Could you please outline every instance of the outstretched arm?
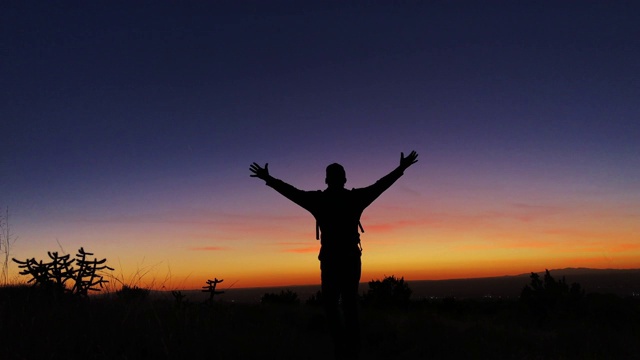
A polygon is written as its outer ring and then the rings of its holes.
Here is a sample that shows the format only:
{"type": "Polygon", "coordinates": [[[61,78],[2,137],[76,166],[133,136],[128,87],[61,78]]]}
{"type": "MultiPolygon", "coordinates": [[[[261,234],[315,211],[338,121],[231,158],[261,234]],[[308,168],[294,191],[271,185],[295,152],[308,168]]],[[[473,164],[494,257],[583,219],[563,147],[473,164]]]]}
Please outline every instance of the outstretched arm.
{"type": "Polygon", "coordinates": [[[309,192],[303,191],[298,189],[293,186],[271,176],[268,169],[268,163],[265,164],[264,168],[255,162],[250,165],[250,170],[253,174],[249,176],[265,180],[267,186],[269,186],[290,200],[302,207],[310,211],[311,208],[309,192]]]}
{"type": "Polygon", "coordinates": [[[397,180],[402,176],[405,170],[418,161],[417,159],[418,155],[415,151],[411,151],[411,153],[405,157],[403,152],[401,152],[400,163],[394,170],[380,179],[374,184],[363,189],[365,195],[362,199],[363,208],[368,206],[370,204],[393,184],[397,180]]]}

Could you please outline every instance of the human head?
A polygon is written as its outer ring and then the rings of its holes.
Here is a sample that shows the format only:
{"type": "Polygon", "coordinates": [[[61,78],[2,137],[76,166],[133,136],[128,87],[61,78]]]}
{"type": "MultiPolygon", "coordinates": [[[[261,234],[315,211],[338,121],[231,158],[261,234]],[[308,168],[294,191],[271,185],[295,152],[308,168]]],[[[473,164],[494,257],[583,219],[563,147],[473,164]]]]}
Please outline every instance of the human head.
{"type": "Polygon", "coordinates": [[[327,166],[326,170],[326,174],[325,183],[330,187],[338,187],[343,188],[346,182],[346,173],[342,165],[334,163],[327,166]]]}

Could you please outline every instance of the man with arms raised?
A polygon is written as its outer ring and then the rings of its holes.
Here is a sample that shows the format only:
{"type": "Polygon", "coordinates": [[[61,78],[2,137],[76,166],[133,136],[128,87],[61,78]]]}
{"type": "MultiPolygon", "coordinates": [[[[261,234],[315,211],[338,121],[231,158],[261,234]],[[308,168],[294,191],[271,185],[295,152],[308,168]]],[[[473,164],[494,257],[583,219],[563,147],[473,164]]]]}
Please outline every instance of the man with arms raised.
{"type": "Polygon", "coordinates": [[[357,310],[358,290],[361,274],[361,261],[360,230],[362,230],[360,219],[364,209],[401,177],[406,169],[417,162],[417,153],[413,151],[407,156],[401,155],[399,166],[370,186],[349,190],[344,187],[347,179],[344,168],[335,162],[326,168],[326,190],[310,191],[300,190],[270,175],[267,162],[263,168],[255,162],[250,166],[251,176],[265,180],[267,185],[311,213],[316,220],[316,238],[322,242],[319,257],[321,264],[322,297],[335,347],[336,357],[340,359],[357,359],[360,348],[360,335],[357,310]],[[340,298],[344,316],[344,327],[339,312],[340,298]]]}

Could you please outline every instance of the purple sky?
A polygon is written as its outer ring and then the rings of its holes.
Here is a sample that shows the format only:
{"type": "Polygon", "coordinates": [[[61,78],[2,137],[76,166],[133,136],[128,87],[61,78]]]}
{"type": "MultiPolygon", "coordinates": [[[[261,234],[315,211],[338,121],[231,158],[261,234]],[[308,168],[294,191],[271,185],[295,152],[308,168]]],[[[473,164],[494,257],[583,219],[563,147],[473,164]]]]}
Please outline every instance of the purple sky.
{"type": "MultiPolygon", "coordinates": [[[[108,221],[115,228],[144,218],[159,221],[205,214],[222,224],[228,216],[258,217],[271,213],[273,204],[303,216],[248,175],[249,162],[269,162],[272,174],[305,189],[323,188],[324,166],[335,161],[345,165],[350,186],[366,186],[396,166],[400,151],[418,150],[421,166],[398,186],[398,191],[419,194],[426,199],[448,197],[450,207],[492,200],[497,192],[517,194],[516,201],[603,192],[598,201],[629,200],[631,209],[640,203],[640,8],[639,2],[471,1],[387,2],[270,2],[254,1],[174,2],[55,2],[5,1],[0,4],[0,135],[0,205],[10,207],[15,233],[21,237],[21,252],[55,250],[55,240],[76,248],[70,234],[86,234],[95,222],[108,221]]],[[[105,235],[90,248],[112,240],[105,235]]]]}

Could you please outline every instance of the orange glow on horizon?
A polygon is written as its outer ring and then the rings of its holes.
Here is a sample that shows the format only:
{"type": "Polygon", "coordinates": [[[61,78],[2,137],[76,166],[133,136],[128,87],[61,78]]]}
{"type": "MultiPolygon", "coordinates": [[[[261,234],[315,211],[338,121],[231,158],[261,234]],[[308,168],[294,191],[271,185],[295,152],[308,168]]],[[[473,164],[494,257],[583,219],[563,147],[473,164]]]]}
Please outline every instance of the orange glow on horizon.
{"type": "MultiPolygon", "coordinates": [[[[514,275],[549,269],[575,267],[631,269],[640,267],[640,226],[634,208],[611,201],[569,199],[525,201],[497,200],[487,194],[475,198],[445,202],[437,196],[430,202],[391,192],[367,210],[361,221],[366,232],[362,234],[363,257],[362,282],[394,275],[410,280],[434,280],[514,275]]],[[[223,289],[233,284],[233,288],[320,284],[320,271],[317,256],[320,244],[315,238],[313,217],[286,200],[273,196],[278,202],[260,209],[238,214],[191,210],[184,213],[180,210],[159,216],[123,217],[117,221],[71,222],[75,227],[67,229],[69,222],[20,231],[22,239],[46,239],[45,241],[17,241],[14,253],[16,258],[46,259],[46,251],[60,247],[49,234],[56,234],[67,251],[72,252],[82,246],[100,258],[107,258],[121,283],[161,289],[200,289],[207,279],[224,279],[223,289]]]]}

